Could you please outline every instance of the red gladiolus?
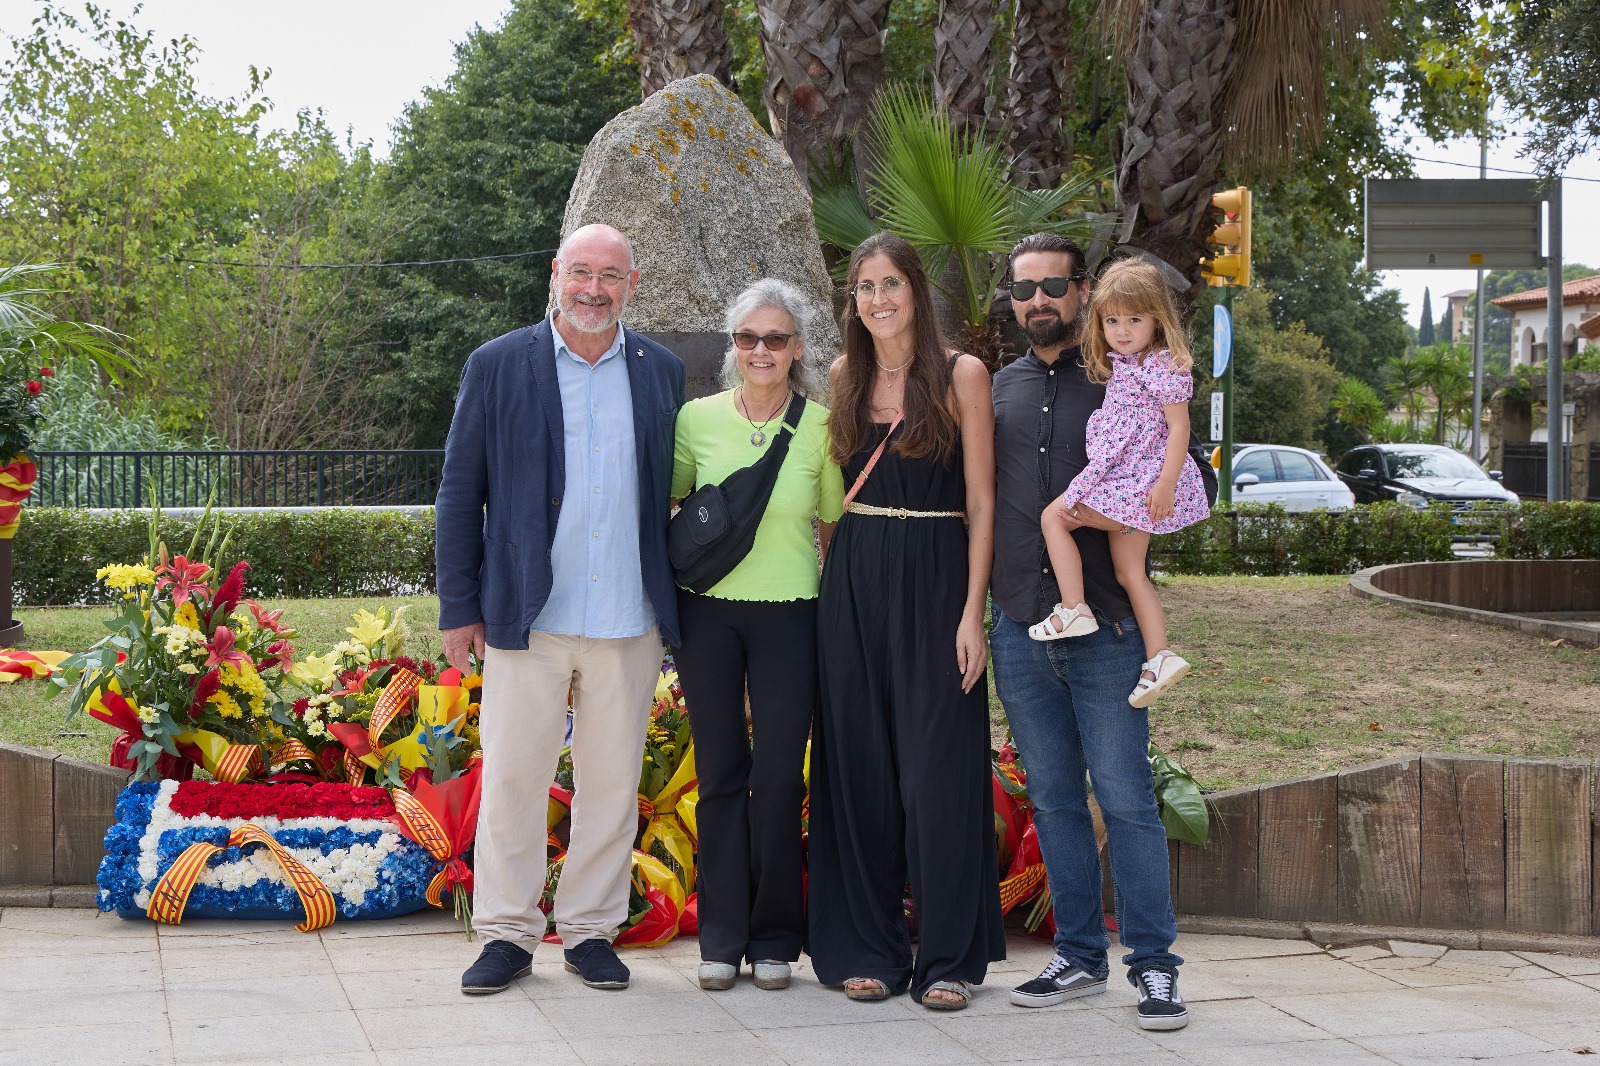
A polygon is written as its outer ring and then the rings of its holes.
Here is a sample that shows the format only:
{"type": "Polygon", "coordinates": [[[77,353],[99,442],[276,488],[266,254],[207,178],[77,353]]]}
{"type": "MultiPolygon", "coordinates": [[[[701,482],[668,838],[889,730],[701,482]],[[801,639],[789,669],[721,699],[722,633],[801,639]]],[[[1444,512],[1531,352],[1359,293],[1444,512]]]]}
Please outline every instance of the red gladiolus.
{"type": "Polygon", "coordinates": [[[26,385],[27,392],[32,395],[39,395],[42,390],[42,382],[29,380],[26,385]]]}
{"type": "Polygon", "coordinates": [[[51,377],[55,376],[55,372],[53,368],[49,366],[43,366],[39,368],[39,374],[43,377],[51,377]]]}

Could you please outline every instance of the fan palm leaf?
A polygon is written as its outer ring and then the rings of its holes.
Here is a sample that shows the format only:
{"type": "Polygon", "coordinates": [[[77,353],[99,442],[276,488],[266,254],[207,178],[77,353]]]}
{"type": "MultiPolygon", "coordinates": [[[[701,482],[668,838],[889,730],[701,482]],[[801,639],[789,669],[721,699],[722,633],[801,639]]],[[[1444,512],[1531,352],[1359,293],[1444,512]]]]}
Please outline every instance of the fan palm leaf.
{"type": "Polygon", "coordinates": [[[57,320],[38,303],[60,291],[35,284],[34,279],[57,269],[51,264],[20,264],[0,269],[0,365],[9,365],[16,361],[55,363],[69,357],[83,358],[114,381],[119,380],[119,371],[133,370],[134,366],[118,343],[119,335],[99,325],[57,320]]]}

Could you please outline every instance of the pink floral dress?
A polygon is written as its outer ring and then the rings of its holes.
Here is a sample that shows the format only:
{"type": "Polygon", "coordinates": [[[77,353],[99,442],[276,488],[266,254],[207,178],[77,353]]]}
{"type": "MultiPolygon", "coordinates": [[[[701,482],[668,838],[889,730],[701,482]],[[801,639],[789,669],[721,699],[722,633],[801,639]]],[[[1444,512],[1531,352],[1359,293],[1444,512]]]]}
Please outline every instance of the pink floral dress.
{"type": "Polygon", "coordinates": [[[1060,500],[1069,510],[1080,502],[1119,523],[1155,534],[1170,533],[1205,519],[1210,512],[1202,480],[1192,458],[1186,455],[1176,485],[1173,514],[1156,524],[1149,515],[1149,495],[1162,470],[1169,429],[1161,407],[1166,404],[1187,402],[1193,394],[1191,371],[1172,368],[1166,348],[1145,354],[1142,366],[1138,357],[1111,352],[1113,371],[1102,407],[1092,415],[1087,425],[1087,466],[1073,480],[1060,500]]]}

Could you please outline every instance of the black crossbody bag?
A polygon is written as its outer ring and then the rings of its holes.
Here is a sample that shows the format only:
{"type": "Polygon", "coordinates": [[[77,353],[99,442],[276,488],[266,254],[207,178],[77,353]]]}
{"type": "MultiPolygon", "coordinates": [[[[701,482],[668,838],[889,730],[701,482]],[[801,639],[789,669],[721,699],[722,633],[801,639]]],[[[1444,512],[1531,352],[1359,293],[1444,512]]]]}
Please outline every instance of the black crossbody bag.
{"type": "Polygon", "coordinates": [[[749,466],[730,473],[721,483],[700,486],[684,499],[668,526],[669,557],[678,584],[703,595],[727,576],[750,552],[792,437],[792,427],[798,427],[807,399],[796,393],[785,412],[784,423],[765,455],[749,466]]]}

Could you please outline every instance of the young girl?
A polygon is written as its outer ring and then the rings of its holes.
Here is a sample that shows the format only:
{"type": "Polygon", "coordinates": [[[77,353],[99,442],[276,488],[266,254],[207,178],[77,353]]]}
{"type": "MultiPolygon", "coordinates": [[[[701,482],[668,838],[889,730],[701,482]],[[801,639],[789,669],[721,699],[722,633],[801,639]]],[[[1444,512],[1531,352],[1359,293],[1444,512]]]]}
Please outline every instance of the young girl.
{"type": "Polygon", "coordinates": [[[1158,269],[1145,261],[1131,259],[1113,263],[1092,291],[1084,366],[1089,381],[1107,384],[1104,404],[1087,422],[1087,463],[1057,503],[1046,508],[1040,522],[1062,599],[1048,618],[1030,627],[1029,635],[1040,642],[1085,635],[1099,628],[1093,613],[1085,603],[1081,560],[1071,530],[1084,525],[1113,529],[1109,544],[1117,579],[1133,607],[1148,658],[1129,703],[1144,709],[1189,670],[1188,662],[1168,649],[1164,614],[1159,597],[1145,570],[1151,533],[1170,533],[1206,518],[1210,514],[1202,480],[1188,453],[1192,355],[1172,295],[1158,269]]]}

